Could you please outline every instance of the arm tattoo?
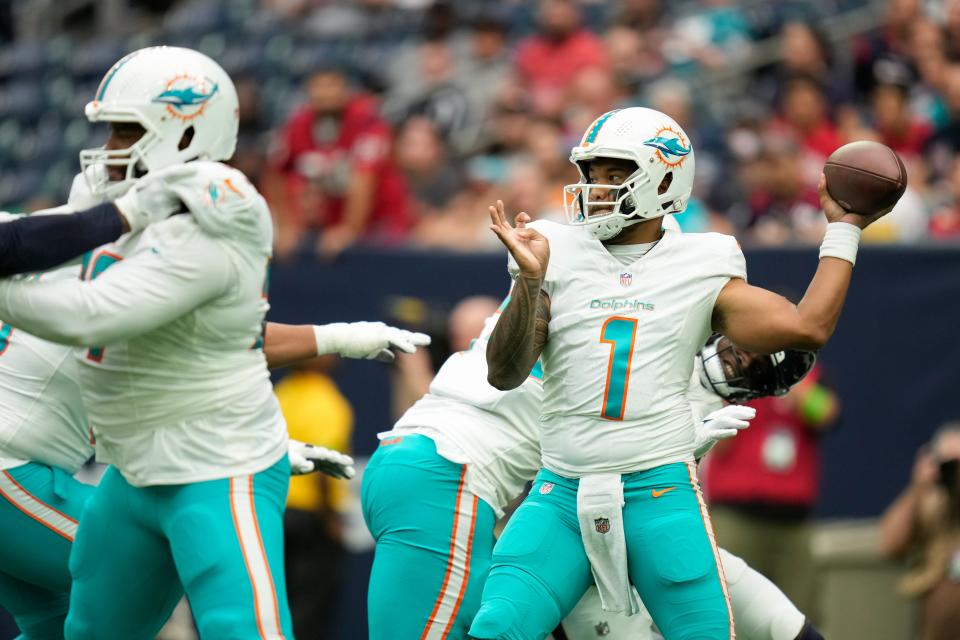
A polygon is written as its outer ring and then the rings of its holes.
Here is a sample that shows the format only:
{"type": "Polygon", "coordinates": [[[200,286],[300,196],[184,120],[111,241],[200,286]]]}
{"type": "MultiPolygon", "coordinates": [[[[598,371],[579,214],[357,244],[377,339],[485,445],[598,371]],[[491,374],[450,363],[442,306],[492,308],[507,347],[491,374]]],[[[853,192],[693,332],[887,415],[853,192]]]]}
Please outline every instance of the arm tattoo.
{"type": "Polygon", "coordinates": [[[515,283],[510,303],[503,312],[488,342],[486,353],[488,365],[488,380],[494,387],[504,390],[516,388],[525,381],[540,355],[547,340],[550,315],[550,300],[548,295],[540,289],[541,281],[520,276],[515,283]]]}
{"type": "Polygon", "coordinates": [[[548,331],[551,314],[551,301],[549,295],[541,289],[538,296],[534,331],[534,337],[533,348],[538,359],[545,346],[548,336],[548,331]]]}

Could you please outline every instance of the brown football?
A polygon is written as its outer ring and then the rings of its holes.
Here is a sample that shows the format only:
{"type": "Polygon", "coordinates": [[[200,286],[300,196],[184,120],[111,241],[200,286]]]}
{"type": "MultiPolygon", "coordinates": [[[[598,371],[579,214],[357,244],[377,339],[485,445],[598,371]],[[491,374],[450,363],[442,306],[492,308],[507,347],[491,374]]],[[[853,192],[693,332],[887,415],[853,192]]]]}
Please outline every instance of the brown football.
{"type": "Polygon", "coordinates": [[[857,141],[844,145],[833,152],[827,160],[824,169],[827,189],[830,196],[848,211],[869,216],[893,206],[903,194],[907,185],[907,174],[904,164],[894,151],[881,143],[870,141],[857,141]]]}

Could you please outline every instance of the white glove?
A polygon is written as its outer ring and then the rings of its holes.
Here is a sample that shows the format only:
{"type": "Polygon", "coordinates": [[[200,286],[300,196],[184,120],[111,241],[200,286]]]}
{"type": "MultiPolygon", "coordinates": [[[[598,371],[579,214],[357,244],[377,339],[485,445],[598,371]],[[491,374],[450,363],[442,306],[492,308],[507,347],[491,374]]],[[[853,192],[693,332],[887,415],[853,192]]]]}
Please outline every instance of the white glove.
{"type": "Polygon", "coordinates": [[[302,475],[314,472],[321,472],[336,478],[347,479],[354,478],[355,470],[353,466],[354,461],[350,456],[328,449],[290,439],[288,443],[288,454],[292,475],[302,475]]]}
{"type": "Polygon", "coordinates": [[[132,232],[139,231],[151,224],[165,219],[177,212],[185,209],[179,197],[171,188],[171,184],[194,172],[190,165],[176,165],[171,167],[150,173],[138,180],[126,193],[115,200],[114,204],[126,220],[132,232]]]}
{"type": "Polygon", "coordinates": [[[382,362],[392,362],[395,357],[391,347],[409,353],[415,352],[417,347],[429,345],[431,340],[428,335],[404,330],[389,326],[381,322],[355,322],[353,323],[336,323],[314,326],[317,345],[317,354],[322,355],[335,352],[344,357],[362,359],[376,359],[382,362]]]}
{"type": "MultiPolygon", "coordinates": [[[[104,202],[107,198],[93,195],[90,188],[90,182],[96,182],[92,177],[89,183],[85,172],[80,172],[74,178],[70,190],[67,201],[68,206],[75,212],[86,210],[104,202]]],[[[106,169],[101,165],[93,165],[86,168],[86,172],[92,176],[99,173],[106,174],[106,169]]]]}
{"type": "Polygon", "coordinates": [[[749,423],[756,415],[756,410],[752,407],[737,405],[728,405],[709,414],[695,427],[695,457],[699,458],[706,454],[715,443],[721,440],[733,437],[741,430],[749,427],[749,423]]]}

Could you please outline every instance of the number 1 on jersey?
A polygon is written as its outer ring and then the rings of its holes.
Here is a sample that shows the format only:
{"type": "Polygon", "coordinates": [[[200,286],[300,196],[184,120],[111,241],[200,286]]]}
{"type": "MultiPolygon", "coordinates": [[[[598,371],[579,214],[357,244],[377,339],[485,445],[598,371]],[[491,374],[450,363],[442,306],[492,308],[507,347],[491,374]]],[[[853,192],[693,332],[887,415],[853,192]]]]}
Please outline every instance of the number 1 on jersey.
{"type": "Polygon", "coordinates": [[[607,319],[601,328],[600,342],[610,344],[610,355],[608,364],[601,416],[606,419],[619,421],[623,419],[629,382],[631,364],[638,319],[614,316],[607,319]]]}

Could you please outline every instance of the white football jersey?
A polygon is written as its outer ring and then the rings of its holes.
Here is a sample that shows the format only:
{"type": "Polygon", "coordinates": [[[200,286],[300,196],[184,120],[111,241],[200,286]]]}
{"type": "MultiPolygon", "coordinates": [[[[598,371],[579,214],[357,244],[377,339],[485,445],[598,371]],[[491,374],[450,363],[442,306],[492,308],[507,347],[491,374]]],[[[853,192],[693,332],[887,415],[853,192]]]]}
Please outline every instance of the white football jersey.
{"type": "MultiPolygon", "coordinates": [[[[539,433],[544,371],[539,362],[529,377],[518,389],[504,392],[491,387],[487,381],[486,345],[500,314],[499,312],[487,319],[482,333],[469,350],[451,355],[435,376],[428,393],[408,410],[398,421],[393,430],[379,434],[380,439],[414,433],[427,435],[436,442],[439,455],[454,462],[467,465],[466,484],[468,489],[493,507],[499,518],[507,505],[521,494],[526,484],[534,478],[541,466],[539,433]]],[[[696,420],[723,404],[719,397],[703,387],[698,377],[691,377],[687,394],[691,410],[696,420]]]]}
{"type": "Polygon", "coordinates": [[[684,234],[668,229],[650,252],[626,268],[601,243],[580,229],[543,221],[531,225],[550,239],[551,258],[543,287],[552,300],[549,336],[543,353],[544,393],[541,422],[541,444],[544,467],[569,478],[596,472],[628,473],[693,458],[694,424],[687,396],[695,355],[710,334],[713,305],[722,288],[732,278],[746,278],[745,261],[734,237],[718,234],[684,234]]]}
{"type": "Polygon", "coordinates": [[[508,392],[497,390],[488,384],[485,351],[488,339],[499,316],[499,312],[487,319],[483,332],[467,351],[455,353],[448,358],[433,380],[428,393],[408,410],[398,421],[392,431],[379,434],[380,439],[412,433],[427,435],[435,441],[440,455],[454,462],[467,465],[466,487],[494,508],[499,518],[503,513],[503,508],[523,492],[525,484],[535,476],[540,467],[539,420],[542,394],[541,385],[542,370],[536,366],[527,381],[518,388],[508,392]]]}
{"type": "MultiPolygon", "coordinates": [[[[5,322],[0,327],[0,470],[33,461],[59,467],[73,474],[93,454],[88,424],[77,380],[77,371],[72,348],[42,340],[5,322]]],[[[42,274],[16,276],[21,279],[76,280],[80,269],[74,266],[55,269],[42,274]]],[[[72,212],[68,205],[32,213],[38,215],[72,212]]],[[[21,216],[4,212],[0,216],[0,225],[21,216]]]]}
{"type": "Polygon", "coordinates": [[[217,237],[201,229],[194,215],[177,215],[91,252],[83,261],[80,282],[0,282],[0,317],[45,339],[88,347],[78,355],[80,386],[96,440],[98,461],[115,465],[133,485],[177,484],[255,473],[273,464],[287,452],[286,427],[273,394],[264,356],[258,345],[267,306],[265,294],[271,227],[268,208],[243,175],[220,164],[221,171],[211,174],[210,195],[213,199],[231,192],[250,199],[249,210],[239,213],[246,239],[255,227],[267,242],[248,242],[226,229],[217,237]]]}
{"type": "MultiPolygon", "coordinates": [[[[3,322],[0,326],[0,468],[14,467],[15,460],[39,462],[74,473],[93,455],[87,418],[78,383],[74,348],[46,341],[3,322]]],[[[67,279],[75,282],[79,272],[79,267],[68,267],[36,276],[50,281],[67,279]]]]}
{"type": "Polygon", "coordinates": [[[693,413],[694,422],[699,424],[708,414],[720,409],[725,405],[724,400],[711,389],[703,385],[700,373],[704,369],[699,355],[694,358],[694,368],[688,387],[687,399],[690,403],[693,413]]]}

